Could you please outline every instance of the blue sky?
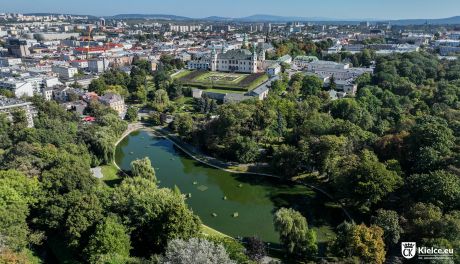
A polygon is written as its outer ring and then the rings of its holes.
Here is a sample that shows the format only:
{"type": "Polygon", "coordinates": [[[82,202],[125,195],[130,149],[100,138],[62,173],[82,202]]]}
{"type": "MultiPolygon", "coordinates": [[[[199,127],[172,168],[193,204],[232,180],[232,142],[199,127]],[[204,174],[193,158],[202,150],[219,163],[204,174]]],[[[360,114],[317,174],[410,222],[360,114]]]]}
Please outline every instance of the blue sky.
{"type": "Polygon", "coordinates": [[[335,18],[369,18],[388,19],[411,18],[441,18],[460,15],[460,0],[70,0],[0,0],[0,12],[48,12],[99,15],[111,15],[123,13],[132,13],[169,14],[193,17],[217,16],[240,17],[256,14],[267,14],[285,16],[320,17],[335,18]]]}

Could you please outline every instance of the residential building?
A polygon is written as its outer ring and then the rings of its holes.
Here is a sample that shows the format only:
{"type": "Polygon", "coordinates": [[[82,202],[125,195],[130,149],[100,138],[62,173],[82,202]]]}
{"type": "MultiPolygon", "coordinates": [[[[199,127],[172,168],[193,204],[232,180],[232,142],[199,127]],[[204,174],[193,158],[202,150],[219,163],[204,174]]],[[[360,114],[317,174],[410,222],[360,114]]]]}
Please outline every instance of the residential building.
{"type": "Polygon", "coordinates": [[[26,40],[14,39],[9,39],[7,47],[8,49],[8,53],[12,56],[20,58],[30,55],[29,47],[26,40]]]}
{"type": "Polygon", "coordinates": [[[126,112],[126,107],[124,101],[124,99],[120,95],[113,93],[108,93],[104,95],[100,97],[99,96],[99,101],[105,105],[109,106],[109,107],[118,112],[118,113],[122,118],[126,112]]]}
{"type": "Polygon", "coordinates": [[[91,72],[98,74],[102,73],[106,70],[108,69],[109,65],[108,61],[105,59],[92,59],[88,61],[88,70],[91,72]]]}
{"type": "Polygon", "coordinates": [[[272,77],[278,75],[281,71],[281,65],[277,63],[275,63],[267,67],[266,72],[270,77],[272,77]]]}
{"type": "Polygon", "coordinates": [[[0,66],[3,67],[7,67],[11,66],[20,65],[22,62],[21,58],[5,57],[0,57],[0,66]]]}
{"type": "Polygon", "coordinates": [[[12,91],[15,95],[15,97],[19,98],[25,96],[31,97],[34,93],[34,88],[31,82],[13,79],[10,79],[6,80],[0,80],[0,89],[6,89],[12,91]]]}
{"type": "Polygon", "coordinates": [[[78,69],[74,67],[60,66],[54,66],[52,69],[53,72],[58,74],[61,79],[67,80],[71,79],[78,73],[78,69]]]}
{"type": "Polygon", "coordinates": [[[23,110],[25,112],[27,120],[28,126],[28,127],[32,127],[34,126],[33,117],[35,116],[35,112],[34,110],[31,102],[28,102],[14,98],[8,98],[1,96],[0,97],[0,113],[6,113],[8,118],[12,119],[12,113],[19,110],[23,110]]]}
{"type": "Polygon", "coordinates": [[[304,68],[308,67],[308,66],[311,62],[318,61],[318,58],[314,56],[298,56],[294,58],[293,63],[296,66],[300,68],[304,68]]]}

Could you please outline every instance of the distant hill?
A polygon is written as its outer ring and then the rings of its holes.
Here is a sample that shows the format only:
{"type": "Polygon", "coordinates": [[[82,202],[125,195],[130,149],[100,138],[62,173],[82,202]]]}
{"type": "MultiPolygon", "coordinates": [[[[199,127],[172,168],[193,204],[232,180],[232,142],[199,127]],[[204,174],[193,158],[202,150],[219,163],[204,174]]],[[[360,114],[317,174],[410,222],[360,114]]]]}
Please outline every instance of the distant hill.
{"type": "Polygon", "coordinates": [[[235,19],[233,18],[227,17],[211,16],[209,17],[208,17],[200,19],[200,20],[211,21],[232,21],[235,19]]]}
{"type": "Polygon", "coordinates": [[[98,17],[92,15],[76,14],[57,13],[27,13],[23,15],[40,16],[46,16],[55,15],[53,16],[62,15],[79,16],[86,16],[91,19],[94,19],[98,17]]]}
{"type": "Polygon", "coordinates": [[[400,25],[420,25],[425,24],[425,23],[434,25],[451,24],[460,24],[460,16],[455,16],[453,17],[448,18],[432,19],[407,19],[397,20],[389,21],[393,24],[400,25]]]}
{"type": "Polygon", "coordinates": [[[318,17],[312,17],[310,18],[304,17],[282,16],[270,15],[261,14],[258,14],[254,15],[240,18],[236,18],[235,20],[245,22],[279,22],[300,21],[333,21],[337,19],[335,19],[318,17]]]}
{"type": "Polygon", "coordinates": [[[118,19],[149,19],[168,20],[191,20],[191,18],[187,17],[173,15],[161,14],[119,14],[114,16],[111,18],[118,19]]]}
{"type": "MultiPolygon", "coordinates": [[[[460,16],[456,16],[447,18],[431,19],[411,19],[389,20],[368,18],[346,19],[340,19],[321,17],[309,17],[287,16],[280,16],[264,14],[257,14],[245,17],[235,18],[227,17],[213,16],[202,18],[193,18],[182,16],[163,14],[120,14],[112,16],[103,16],[107,18],[120,19],[149,19],[179,21],[207,21],[224,22],[228,21],[239,22],[275,22],[282,23],[294,21],[305,22],[312,22],[328,24],[337,24],[358,23],[361,21],[380,22],[378,21],[389,22],[394,25],[422,25],[426,23],[434,25],[451,24],[460,24],[460,16]]],[[[25,15],[47,16],[48,15],[60,15],[56,13],[29,13],[25,15]]],[[[92,19],[98,18],[96,16],[88,15],[83,15],[92,19]]],[[[74,14],[66,14],[70,15],[79,16],[74,14]]]]}
{"type": "Polygon", "coordinates": [[[456,16],[448,18],[432,19],[411,19],[391,20],[375,19],[371,18],[339,19],[320,17],[300,17],[284,16],[266,15],[261,14],[245,17],[237,18],[233,20],[244,22],[288,22],[292,21],[307,22],[320,22],[329,24],[333,23],[342,24],[353,22],[351,23],[357,23],[361,21],[379,22],[380,21],[389,22],[394,25],[422,25],[426,23],[431,24],[437,25],[446,24],[460,24],[460,16],[456,16]]]}

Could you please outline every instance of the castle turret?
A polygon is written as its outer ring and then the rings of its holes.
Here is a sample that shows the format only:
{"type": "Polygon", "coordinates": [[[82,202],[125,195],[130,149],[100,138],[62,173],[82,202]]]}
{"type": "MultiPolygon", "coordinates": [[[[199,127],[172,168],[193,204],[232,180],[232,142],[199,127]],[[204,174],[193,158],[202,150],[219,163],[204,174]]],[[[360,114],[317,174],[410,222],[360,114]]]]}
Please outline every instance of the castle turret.
{"type": "Polygon", "coordinates": [[[223,41],[222,44],[221,53],[224,54],[226,50],[225,49],[225,44],[223,41]]]}
{"type": "Polygon", "coordinates": [[[243,43],[242,48],[245,49],[249,47],[249,45],[248,38],[246,33],[244,33],[243,38],[243,43]]]}
{"type": "Polygon", "coordinates": [[[214,45],[212,47],[210,59],[210,65],[211,71],[216,71],[217,69],[217,53],[215,48],[214,45]]]}
{"type": "Polygon", "coordinates": [[[252,66],[251,71],[252,73],[256,73],[258,68],[258,63],[257,58],[258,60],[256,45],[254,42],[252,45],[252,66]]]}
{"type": "Polygon", "coordinates": [[[259,51],[258,59],[261,61],[265,61],[265,54],[264,43],[259,43],[258,47],[259,51]]]}

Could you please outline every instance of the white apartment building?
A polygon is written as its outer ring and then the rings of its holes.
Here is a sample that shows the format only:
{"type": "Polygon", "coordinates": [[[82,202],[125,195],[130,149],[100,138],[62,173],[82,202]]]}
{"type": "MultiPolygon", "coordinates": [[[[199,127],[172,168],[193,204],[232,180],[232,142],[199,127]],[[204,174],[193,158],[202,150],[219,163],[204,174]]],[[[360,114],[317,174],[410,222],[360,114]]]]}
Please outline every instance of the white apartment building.
{"type": "Polygon", "coordinates": [[[8,118],[12,119],[12,117],[11,113],[18,110],[24,110],[27,118],[28,126],[29,127],[33,127],[34,125],[33,118],[35,114],[33,107],[31,102],[27,102],[13,98],[8,98],[0,96],[0,113],[6,113],[8,117],[8,118]]]}
{"type": "Polygon", "coordinates": [[[339,70],[343,70],[348,69],[350,68],[350,64],[346,64],[329,61],[317,60],[318,61],[313,61],[309,63],[308,62],[307,70],[310,72],[322,71],[339,70]]]}
{"type": "Polygon", "coordinates": [[[20,65],[22,63],[22,59],[20,58],[4,57],[0,57],[0,66],[5,67],[13,66],[16,65],[20,65]]]}
{"type": "Polygon", "coordinates": [[[74,75],[78,73],[78,69],[74,67],[60,66],[54,66],[52,69],[53,72],[58,74],[61,79],[65,79],[66,80],[71,79],[75,76],[74,75]]]}
{"type": "Polygon", "coordinates": [[[9,79],[7,80],[0,80],[0,89],[6,89],[12,91],[15,95],[15,97],[19,98],[23,96],[27,96],[29,97],[33,96],[34,92],[34,88],[32,83],[30,82],[13,79],[9,79]]]}
{"type": "Polygon", "coordinates": [[[104,59],[94,59],[88,61],[88,68],[90,72],[97,73],[97,74],[102,73],[106,70],[108,69],[109,65],[108,61],[104,59]]]}

